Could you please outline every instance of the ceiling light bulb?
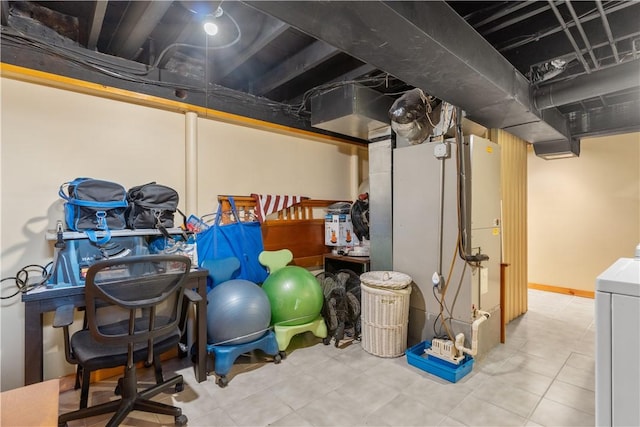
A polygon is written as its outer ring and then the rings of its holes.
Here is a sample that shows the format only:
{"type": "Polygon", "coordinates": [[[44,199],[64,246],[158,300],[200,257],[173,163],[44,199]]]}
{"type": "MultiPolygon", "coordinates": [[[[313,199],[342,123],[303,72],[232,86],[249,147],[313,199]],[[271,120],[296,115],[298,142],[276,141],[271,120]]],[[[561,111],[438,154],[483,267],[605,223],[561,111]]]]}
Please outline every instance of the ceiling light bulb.
{"type": "Polygon", "coordinates": [[[218,27],[215,23],[211,22],[206,22],[204,25],[204,30],[208,35],[213,36],[217,34],[218,32],[218,27]]]}

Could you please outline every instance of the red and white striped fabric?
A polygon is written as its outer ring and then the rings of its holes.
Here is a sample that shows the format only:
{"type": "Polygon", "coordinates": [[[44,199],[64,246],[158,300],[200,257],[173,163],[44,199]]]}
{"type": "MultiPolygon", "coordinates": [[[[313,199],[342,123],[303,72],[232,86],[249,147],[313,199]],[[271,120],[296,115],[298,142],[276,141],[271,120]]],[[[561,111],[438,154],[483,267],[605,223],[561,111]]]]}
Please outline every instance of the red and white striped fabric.
{"type": "Polygon", "coordinates": [[[273,195],[251,194],[251,195],[256,201],[256,213],[260,223],[264,222],[266,217],[271,214],[287,208],[308,198],[303,196],[279,195],[273,195]]]}

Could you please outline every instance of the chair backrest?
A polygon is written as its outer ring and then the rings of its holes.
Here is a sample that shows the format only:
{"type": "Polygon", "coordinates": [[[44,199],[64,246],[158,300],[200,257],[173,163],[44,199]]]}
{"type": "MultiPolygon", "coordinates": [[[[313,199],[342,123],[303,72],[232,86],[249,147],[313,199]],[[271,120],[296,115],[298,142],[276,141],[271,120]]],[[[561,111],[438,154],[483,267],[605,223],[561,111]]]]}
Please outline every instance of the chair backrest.
{"type": "Polygon", "coordinates": [[[87,322],[93,338],[101,343],[128,346],[129,356],[144,343],[152,350],[154,339],[162,339],[178,332],[184,289],[183,285],[190,270],[191,262],[188,257],[177,255],[145,255],[110,259],[97,262],[90,266],[87,272],[85,290],[87,322]]]}
{"type": "Polygon", "coordinates": [[[267,251],[269,250],[262,251],[259,255],[258,259],[260,263],[268,269],[270,274],[272,274],[278,270],[286,266],[291,262],[293,258],[293,253],[288,249],[280,249],[282,250],[267,251]]]}

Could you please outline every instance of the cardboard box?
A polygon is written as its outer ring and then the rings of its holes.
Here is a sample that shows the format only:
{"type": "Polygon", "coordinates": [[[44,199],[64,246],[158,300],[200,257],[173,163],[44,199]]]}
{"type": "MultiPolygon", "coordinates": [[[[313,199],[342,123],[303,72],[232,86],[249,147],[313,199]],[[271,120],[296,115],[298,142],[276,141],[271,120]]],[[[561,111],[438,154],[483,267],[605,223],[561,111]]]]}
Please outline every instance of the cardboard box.
{"type": "Polygon", "coordinates": [[[327,214],[325,217],[325,245],[341,247],[346,246],[353,246],[358,244],[358,239],[354,233],[350,214],[327,214]]]}

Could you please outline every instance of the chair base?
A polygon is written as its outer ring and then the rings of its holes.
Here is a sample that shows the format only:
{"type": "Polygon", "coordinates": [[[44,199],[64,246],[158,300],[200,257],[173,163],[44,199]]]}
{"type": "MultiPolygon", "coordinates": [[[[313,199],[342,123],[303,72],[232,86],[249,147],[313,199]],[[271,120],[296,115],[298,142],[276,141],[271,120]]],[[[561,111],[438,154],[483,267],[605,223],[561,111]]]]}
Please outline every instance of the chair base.
{"type": "Polygon", "coordinates": [[[326,324],[322,316],[318,316],[315,320],[301,325],[281,326],[275,325],[274,329],[279,350],[284,351],[288,346],[292,337],[304,332],[312,332],[316,337],[323,338],[327,338],[327,329],[326,324]]]}
{"type": "Polygon", "coordinates": [[[139,393],[137,391],[137,381],[135,364],[130,368],[126,368],[124,376],[122,379],[122,398],[117,400],[107,402],[97,405],[80,409],[75,411],[59,415],[58,420],[58,426],[66,426],[68,421],[87,418],[113,412],[115,413],[106,425],[108,427],[118,426],[127,417],[129,413],[136,410],[141,411],[174,416],[175,420],[175,425],[182,426],[186,425],[187,421],[187,417],[182,414],[181,408],[176,407],[159,402],[148,400],[167,388],[179,386],[183,383],[183,377],[180,375],[175,376],[170,379],[145,390],[139,393]]]}
{"type": "Polygon", "coordinates": [[[242,354],[258,349],[269,355],[274,356],[274,363],[279,363],[287,355],[283,352],[279,352],[276,336],[273,331],[269,330],[265,335],[251,342],[235,345],[217,345],[211,344],[207,346],[207,352],[214,355],[214,370],[217,377],[216,383],[221,387],[225,387],[228,383],[227,375],[235,361],[242,354]]]}

